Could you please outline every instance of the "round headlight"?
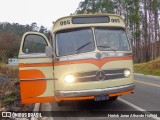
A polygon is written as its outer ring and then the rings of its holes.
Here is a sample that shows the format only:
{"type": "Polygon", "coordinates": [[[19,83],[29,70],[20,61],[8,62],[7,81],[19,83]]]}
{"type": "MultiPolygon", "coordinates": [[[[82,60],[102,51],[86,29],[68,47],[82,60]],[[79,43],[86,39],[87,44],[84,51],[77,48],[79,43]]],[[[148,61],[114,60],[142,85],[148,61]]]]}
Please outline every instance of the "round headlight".
{"type": "Polygon", "coordinates": [[[130,77],[131,73],[132,72],[128,69],[124,70],[124,76],[126,77],[130,77]]]}
{"type": "Polygon", "coordinates": [[[73,75],[66,75],[64,78],[65,82],[68,83],[72,83],[76,80],[75,79],[73,75]]]}

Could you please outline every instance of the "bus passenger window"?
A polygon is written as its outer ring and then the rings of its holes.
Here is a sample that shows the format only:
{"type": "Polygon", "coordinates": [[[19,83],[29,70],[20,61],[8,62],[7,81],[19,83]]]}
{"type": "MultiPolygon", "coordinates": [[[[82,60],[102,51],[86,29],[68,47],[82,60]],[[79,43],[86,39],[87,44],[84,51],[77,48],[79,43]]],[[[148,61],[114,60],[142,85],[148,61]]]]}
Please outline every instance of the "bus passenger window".
{"type": "Polygon", "coordinates": [[[27,35],[25,39],[25,41],[23,47],[23,52],[26,53],[45,53],[45,48],[47,45],[46,41],[42,36],[36,35],[32,34],[34,35],[27,35]]]}

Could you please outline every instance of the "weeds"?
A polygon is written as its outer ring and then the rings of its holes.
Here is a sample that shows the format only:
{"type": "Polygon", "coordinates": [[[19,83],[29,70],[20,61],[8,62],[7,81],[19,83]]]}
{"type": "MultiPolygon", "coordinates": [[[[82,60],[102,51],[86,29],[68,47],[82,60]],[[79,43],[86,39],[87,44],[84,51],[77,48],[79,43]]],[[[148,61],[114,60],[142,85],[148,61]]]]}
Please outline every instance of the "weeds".
{"type": "Polygon", "coordinates": [[[1,110],[4,111],[32,111],[34,105],[32,104],[27,105],[23,105],[21,104],[20,93],[19,82],[20,84],[18,77],[18,66],[12,66],[4,64],[0,64],[0,74],[7,75],[9,77],[10,81],[9,83],[1,84],[0,82],[0,112],[1,110]]]}
{"type": "Polygon", "coordinates": [[[153,75],[160,76],[160,58],[156,59],[152,61],[144,63],[135,64],[134,67],[134,72],[139,73],[150,75],[153,75]]]}
{"type": "Polygon", "coordinates": [[[18,66],[14,66],[8,65],[1,63],[0,64],[0,73],[3,74],[8,75],[8,77],[13,78],[18,78],[18,66]]]}

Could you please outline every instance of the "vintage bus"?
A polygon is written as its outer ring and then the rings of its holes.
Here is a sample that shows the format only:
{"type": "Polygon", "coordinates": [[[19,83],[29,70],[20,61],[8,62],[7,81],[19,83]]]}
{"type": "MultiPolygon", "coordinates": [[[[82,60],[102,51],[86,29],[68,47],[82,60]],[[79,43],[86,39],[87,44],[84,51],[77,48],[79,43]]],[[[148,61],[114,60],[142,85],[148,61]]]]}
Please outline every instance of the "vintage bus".
{"type": "Polygon", "coordinates": [[[92,99],[96,101],[107,100],[116,100],[118,96],[133,93],[135,86],[133,76],[133,68],[132,51],[128,35],[127,34],[125,26],[124,21],[120,16],[113,14],[81,14],[77,15],[73,15],[61,18],[54,22],[53,28],[51,33],[53,35],[48,40],[45,35],[37,32],[28,32],[24,34],[22,40],[19,53],[19,70],[20,84],[21,100],[23,104],[33,103],[52,102],[56,101],[58,104],[62,101],[69,100],[87,100],[92,99]]]}

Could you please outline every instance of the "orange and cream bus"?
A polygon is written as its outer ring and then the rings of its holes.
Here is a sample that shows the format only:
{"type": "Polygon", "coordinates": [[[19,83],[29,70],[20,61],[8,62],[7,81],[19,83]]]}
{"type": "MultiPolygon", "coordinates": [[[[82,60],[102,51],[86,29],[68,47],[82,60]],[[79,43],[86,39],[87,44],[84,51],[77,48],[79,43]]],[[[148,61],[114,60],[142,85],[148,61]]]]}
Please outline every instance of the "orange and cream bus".
{"type": "Polygon", "coordinates": [[[129,94],[134,92],[135,85],[133,79],[133,68],[132,51],[130,43],[128,37],[123,19],[120,16],[112,14],[87,14],[83,15],[74,15],[61,18],[56,21],[53,26],[52,32],[52,37],[49,41],[44,34],[36,32],[28,32],[24,34],[22,40],[19,53],[19,70],[20,84],[21,100],[23,104],[31,103],[54,102],[54,101],[58,102],[68,100],[87,100],[92,99],[96,101],[107,100],[116,100],[118,96],[129,94]]]}

